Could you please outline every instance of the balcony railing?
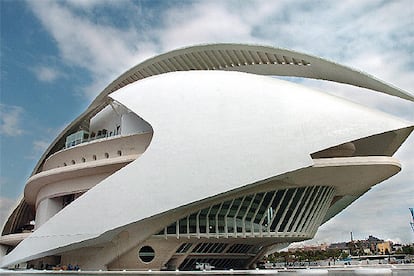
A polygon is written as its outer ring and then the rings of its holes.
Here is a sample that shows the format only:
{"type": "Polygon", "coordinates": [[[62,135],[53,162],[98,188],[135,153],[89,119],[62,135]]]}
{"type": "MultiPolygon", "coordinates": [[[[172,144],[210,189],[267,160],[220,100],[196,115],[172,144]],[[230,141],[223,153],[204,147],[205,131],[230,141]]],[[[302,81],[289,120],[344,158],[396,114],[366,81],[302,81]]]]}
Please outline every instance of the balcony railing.
{"type": "Polygon", "coordinates": [[[87,143],[96,140],[110,137],[119,136],[120,132],[118,128],[117,131],[110,131],[110,132],[105,129],[102,130],[98,131],[96,135],[93,132],[90,136],[87,131],[81,130],[68,136],[66,139],[66,141],[64,149],[66,149],[83,143],[87,143]]]}

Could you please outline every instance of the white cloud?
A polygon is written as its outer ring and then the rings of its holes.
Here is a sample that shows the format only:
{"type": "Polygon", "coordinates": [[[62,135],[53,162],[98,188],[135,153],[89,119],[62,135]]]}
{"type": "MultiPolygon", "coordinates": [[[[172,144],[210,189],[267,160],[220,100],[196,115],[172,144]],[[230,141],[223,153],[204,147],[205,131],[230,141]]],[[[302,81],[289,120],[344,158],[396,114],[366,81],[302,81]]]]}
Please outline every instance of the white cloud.
{"type": "Polygon", "coordinates": [[[90,9],[100,5],[116,4],[120,2],[121,1],[111,0],[70,0],[66,2],[68,3],[67,4],[75,8],[86,9],[90,9]]]}
{"type": "MultiPolygon", "coordinates": [[[[87,88],[87,94],[93,96],[123,71],[159,51],[164,51],[197,43],[227,42],[262,43],[292,48],[322,55],[368,71],[382,78],[386,74],[385,79],[400,85],[407,89],[413,86],[412,71],[401,70],[407,65],[407,59],[401,58],[401,49],[393,49],[393,42],[395,34],[401,33],[401,28],[408,26],[410,9],[401,10],[403,20],[396,20],[390,10],[395,12],[404,7],[404,3],[392,3],[377,7],[376,3],[365,2],[357,5],[352,1],[309,5],[306,1],[293,4],[289,1],[254,1],[250,2],[228,1],[189,2],[166,8],[159,6],[157,24],[143,28],[135,29],[137,19],[132,17],[127,23],[127,27],[122,28],[107,24],[98,24],[92,14],[83,14],[69,7],[86,7],[90,10],[104,4],[93,1],[73,1],[65,5],[61,2],[33,1],[31,5],[35,13],[57,42],[61,55],[66,62],[89,70],[92,74],[93,82],[87,88]],[[390,24],[382,24],[382,19],[390,24]],[[379,31],[378,26],[384,28],[379,31]],[[379,16],[372,15],[377,12],[379,16]]],[[[139,21],[146,21],[147,17],[155,16],[138,10],[139,21]]],[[[131,9],[130,2],[123,1],[124,9],[131,9]]]]}
{"type": "Polygon", "coordinates": [[[246,41],[253,40],[250,34],[252,26],[248,25],[241,17],[227,9],[225,5],[218,2],[201,2],[186,8],[184,13],[182,7],[169,10],[164,21],[165,27],[159,31],[160,41],[164,48],[171,49],[195,44],[213,42],[246,41]]]}
{"type": "Polygon", "coordinates": [[[51,143],[51,139],[52,139],[58,135],[63,130],[66,125],[64,127],[63,125],[57,128],[42,128],[41,133],[43,134],[41,135],[36,137],[36,139],[32,141],[32,146],[31,150],[25,157],[25,159],[32,160],[38,160],[39,158],[46,150],[51,143]]]}
{"type": "MultiPolygon", "coordinates": [[[[66,62],[70,65],[74,65],[86,69],[91,72],[95,80],[105,79],[108,84],[110,81],[109,77],[113,77],[125,70],[130,66],[130,61],[134,60],[133,55],[136,51],[132,41],[137,41],[137,33],[133,30],[123,30],[107,25],[100,25],[86,17],[77,14],[72,10],[64,6],[62,2],[50,1],[31,1],[30,4],[35,14],[41,21],[43,25],[56,41],[62,58],[66,62]]],[[[95,94],[100,91],[94,91],[95,94]]]]}
{"type": "MultiPolygon", "coordinates": [[[[89,11],[98,6],[103,6],[100,1],[71,1],[67,3],[51,1],[34,1],[29,3],[33,11],[47,31],[51,34],[56,41],[62,59],[69,65],[79,66],[91,72],[93,82],[85,87],[85,94],[92,98],[121,73],[145,59],[154,55],[159,51],[164,51],[179,47],[200,43],[231,41],[236,42],[258,42],[258,39],[251,36],[251,27],[237,13],[231,12],[233,7],[217,2],[210,3],[199,2],[187,5],[184,12],[181,7],[173,7],[165,11],[160,11],[158,20],[160,26],[154,27],[146,25],[143,29],[135,29],[134,19],[129,22],[130,27],[124,28],[116,27],[110,24],[98,24],[91,13],[86,15],[73,8],[81,8],[89,11]]],[[[145,13],[137,9],[137,17],[141,21],[145,21],[145,13]]],[[[129,2],[123,2],[126,7],[130,8],[129,2]]]]}
{"type": "Polygon", "coordinates": [[[32,70],[39,81],[45,82],[49,82],[49,83],[54,81],[62,75],[62,74],[58,69],[45,66],[39,66],[32,69],[32,70]]]}
{"type": "Polygon", "coordinates": [[[8,136],[17,136],[21,135],[25,132],[24,131],[21,126],[21,121],[23,113],[23,108],[22,108],[18,106],[2,104],[0,102],[0,134],[8,136]]]}
{"type": "Polygon", "coordinates": [[[40,140],[34,140],[32,143],[32,150],[25,155],[24,158],[28,160],[38,160],[42,153],[45,152],[45,151],[50,144],[50,142],[48,142],[40,140]]]}
{"type": "Polygon", "coordinates": [[[37,140],[33,142],[33,147],[35,150],[36,151],[42,152],[46,150],[50,143],[51,142],[45,141],[37,140]]]}

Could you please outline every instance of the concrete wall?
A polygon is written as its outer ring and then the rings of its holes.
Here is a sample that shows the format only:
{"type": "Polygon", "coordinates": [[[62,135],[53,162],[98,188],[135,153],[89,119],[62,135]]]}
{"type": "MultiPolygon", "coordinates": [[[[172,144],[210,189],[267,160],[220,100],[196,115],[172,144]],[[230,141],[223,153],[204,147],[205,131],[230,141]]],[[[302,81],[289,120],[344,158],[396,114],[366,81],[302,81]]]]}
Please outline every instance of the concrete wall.
{"type": "Polygon", "coordinates": [[[152,132],[152,129],[150,125],[141,118],[134,113],[130,112],[129,113],[123,114],[121,118],[121,135],[130,135],[138,133],[152,132]]]}
{"type": "Polygon", "coordinates": [[[160,239],[151,239],[142,244],[137,245],[133,248],[116,259],[107,266],[108,270],[120,270],[124,269],[139,270],[144,270],[153,269],[158,270],[165,266],[166,262],[170,259],[182,242],[182,241],[175,239],[170,239],[166,240],[162,238],[160,239]],[[139,251],[143,246],[149,246],[154,249],[155,253],[154,259],[150,262],[146,263],[141,260],[138,255],[139,251]]]}
{"type": "Polygon", "coordinates": [[[106,107],[92,118],[91,117],[90,124],[89,133],[95,132],[96,135],[99,130],[107,129],[108,133],[112,131],[113,132],[117,130],[117,126],[121,126],[121,116],[114,111],[110,105],[109,105],[106,107]]]}
{"type": "Polygon", "coordinates": [[[36,224],[36,228],[37,228],[57,213],[63,208],[62,202],[62,198],[46,198],[39,203],[36,214],[36,220],[35,218],[36,224]]]}
{"type": "MultiPolygon", "coordinates": [[[[100,174],[87,176],[69,179],[52,183],[42,187],[37,196],[36,203],[36,229],[56,214],[63,209],[63,205],[62,196],[67,195],[83,192],[88,190],[100,182],[107,177],[113,173],[104,173],[100,174]]],[[[95,206],[91,206],[92,209],[95,206]]]]}

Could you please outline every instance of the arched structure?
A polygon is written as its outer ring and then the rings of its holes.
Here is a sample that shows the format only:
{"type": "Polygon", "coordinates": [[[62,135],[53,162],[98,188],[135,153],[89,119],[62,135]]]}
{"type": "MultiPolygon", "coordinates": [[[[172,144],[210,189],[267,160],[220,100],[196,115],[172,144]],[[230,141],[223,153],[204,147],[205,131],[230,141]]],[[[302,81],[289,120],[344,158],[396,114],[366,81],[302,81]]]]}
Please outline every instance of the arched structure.
{"type": "Polygon", "coordinates": [[[198,264],[208,264],[218,268],[251,268],[261,256],[291,242],[313,238],[318,227],[375,185],[400,171],[400,163],[392,156],[412,131],[414,125],[388,115],[299,85],[269,77],[264,75],[294,76],[329,80],[364,87],[413,101],[413,96],[362,73],[322,59],[291,51],[263,46],[217,44],[191,47],[174,51],[149,59],[126,72],[99,94],[92,104],[57,137],[39,161],[25,188],[24,198],[5,224],[0,241],[7,254],[0,260],[3,267],[26,261],[37,266],[41,263],[79,264],[83,269],[195,269],[198,264]],[[29,235],[18,233],[28,220],[35,220],[35,231],[29,235]]]}

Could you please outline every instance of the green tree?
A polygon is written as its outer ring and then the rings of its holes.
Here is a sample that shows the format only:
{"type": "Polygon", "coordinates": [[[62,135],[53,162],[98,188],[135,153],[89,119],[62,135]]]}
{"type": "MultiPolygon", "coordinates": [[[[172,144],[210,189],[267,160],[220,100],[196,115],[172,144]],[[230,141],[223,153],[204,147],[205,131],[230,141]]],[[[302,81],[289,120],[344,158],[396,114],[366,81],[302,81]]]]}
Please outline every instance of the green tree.
{"type": "Polygon", "coordinates": [[[409,245],[404,245],[402,248],[403,253],[406,254],[410,254],[410,255],[414,254],[414,250],[413,246],[409,245]]]}

